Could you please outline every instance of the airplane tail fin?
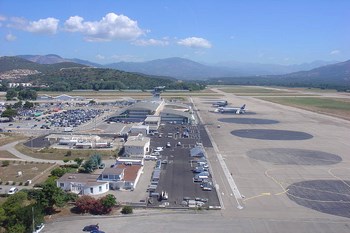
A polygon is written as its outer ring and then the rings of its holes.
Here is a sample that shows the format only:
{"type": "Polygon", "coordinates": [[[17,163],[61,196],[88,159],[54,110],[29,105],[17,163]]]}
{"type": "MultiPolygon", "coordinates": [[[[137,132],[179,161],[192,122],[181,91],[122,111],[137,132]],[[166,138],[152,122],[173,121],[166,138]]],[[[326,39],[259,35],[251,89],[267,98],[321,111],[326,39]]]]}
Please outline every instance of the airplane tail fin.
{"type": "Polygon", "coordinates": [[[243,104],[243,107],[242,105],[241,110],[244,110],[246,105],[247,104],[243,104]]]}

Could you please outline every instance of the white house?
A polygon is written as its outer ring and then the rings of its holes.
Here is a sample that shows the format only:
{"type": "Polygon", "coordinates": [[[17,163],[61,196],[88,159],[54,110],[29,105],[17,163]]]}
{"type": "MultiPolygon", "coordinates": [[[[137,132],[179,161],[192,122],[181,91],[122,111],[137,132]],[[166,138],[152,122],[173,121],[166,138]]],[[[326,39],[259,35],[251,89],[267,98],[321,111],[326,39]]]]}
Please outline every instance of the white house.
{"type": "Polygon", "coordinates": [[[141,136],[140,134],[138,137],[128,139],[128,140],[124,145],[124,155],[128,157],[137,157],[141,158],[145,156],[144,155],[150,152],[150,138],[141,136]]]}
{"type": "Polygon", "coordinates": [[[128,190],[134,190],[142,173],[143,167],[142,165],[122,164],[118,164],[114,167],[110,168],[105,168],[102,173],[97,180],[101,181],[105,181],[109,182],[110,189],[114,189],[117,190],[121,189],[128,190]]]}
{"type": "Polygon", "coordinates": [[[109,185],[108,181],[98,180],[99,175],[92,174],[76,173],[66,173],[60,178],[56,181],[57,186],[66,191],[69,191],[77,194],[86,195],[97,195],[105,193],[110,190],[109,189],[109,185]]]}

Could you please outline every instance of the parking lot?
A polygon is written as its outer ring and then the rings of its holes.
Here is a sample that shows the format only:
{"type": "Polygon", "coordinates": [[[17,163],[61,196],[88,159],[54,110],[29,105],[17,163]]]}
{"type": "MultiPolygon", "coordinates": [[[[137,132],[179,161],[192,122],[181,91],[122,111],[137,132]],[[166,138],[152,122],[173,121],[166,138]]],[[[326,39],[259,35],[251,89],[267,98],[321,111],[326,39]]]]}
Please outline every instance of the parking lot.
{"type": "Polygon", "coordinates": [[[164,150],[160,152],[162,162],[160,172],[160,178],[154,192],[160,196],[164,192],[168,194],[166,200],[161,200],[156,194],[151,198],[148,204],[152,206],[157,206],[162,205],[166,207],[175,207],[188,206],[189,202],[192,202],[195,206],[197,201],[197,207],[219,206],[220,205],[216,191],[211,176],[207,180],[211,185],[211,191],[204,191],[201,187],[201,182],[194,182],[195,173],[193,171],[197,165],[195,159],[190,157],[190,150],[195,147],[197,143],[201,143],[203,137],[206,141],[210,141],[198,126],[174,124],[165,124],[160,127],[159,134],[152,135],[151,144],[151,148],[163,147],[164,150]],[[166,145],[169,143],[170,147],[166,145]]]}

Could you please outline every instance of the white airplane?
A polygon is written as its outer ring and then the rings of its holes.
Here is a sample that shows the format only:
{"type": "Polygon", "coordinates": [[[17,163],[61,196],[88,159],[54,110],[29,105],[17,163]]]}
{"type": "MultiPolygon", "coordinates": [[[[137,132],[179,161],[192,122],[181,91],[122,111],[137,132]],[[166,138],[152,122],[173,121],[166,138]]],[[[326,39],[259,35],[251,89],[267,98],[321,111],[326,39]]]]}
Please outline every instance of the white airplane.
{"type": "Polygon", "coordinates": [[[245,104],[241,107],[220,107],[214,110],[214,112],[219,113],[231,113],[240,114],[244,114],[246,110],[245,109],[246,105],[245,104]]]}

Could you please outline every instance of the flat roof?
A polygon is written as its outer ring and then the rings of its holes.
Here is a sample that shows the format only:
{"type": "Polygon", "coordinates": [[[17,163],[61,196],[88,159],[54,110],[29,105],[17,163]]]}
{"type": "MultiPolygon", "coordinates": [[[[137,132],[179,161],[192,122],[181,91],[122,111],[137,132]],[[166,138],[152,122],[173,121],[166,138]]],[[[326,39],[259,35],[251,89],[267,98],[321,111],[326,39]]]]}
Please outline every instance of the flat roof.
{"type": "Polygon", "coordinates": [[[78,173],[67,173],[65,174],[56,181],[59,182],[68,182],[85,183],[95,183],[97,179],[99,176],[98,174],[94,174],[78,173]]]}
{"type": "Polygon", "coordinates": [[[147,143],[150,142],[150,138],[146,137],[143,137],[143,140],[129,140],[123,145],[126,146],[143,146],[147,143]]]}

